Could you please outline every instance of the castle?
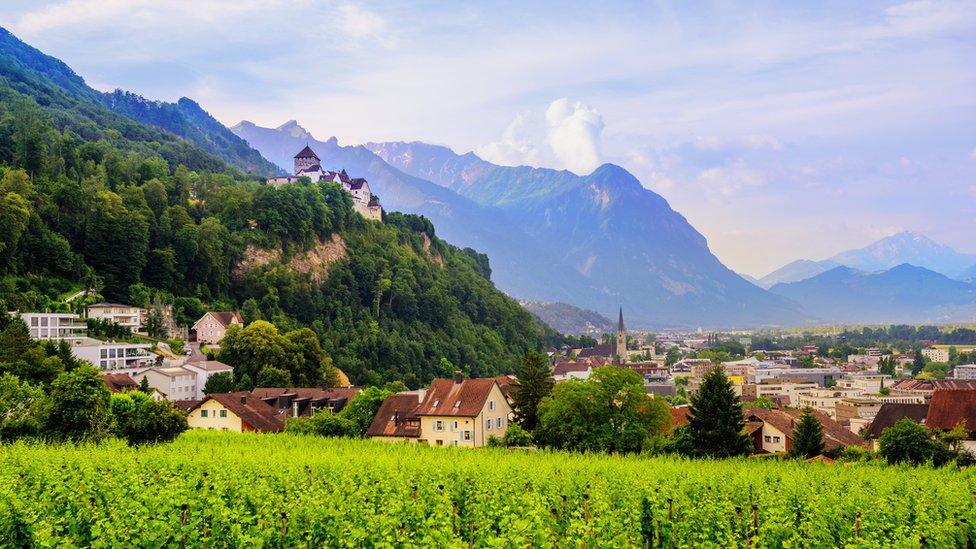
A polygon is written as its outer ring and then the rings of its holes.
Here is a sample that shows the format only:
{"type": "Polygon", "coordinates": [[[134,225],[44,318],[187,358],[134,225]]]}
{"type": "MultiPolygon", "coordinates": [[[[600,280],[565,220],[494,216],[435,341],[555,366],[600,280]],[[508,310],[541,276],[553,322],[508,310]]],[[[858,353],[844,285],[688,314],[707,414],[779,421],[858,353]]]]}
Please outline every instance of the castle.
{"type": "Polygon", "coordinates": [[[355,210],[368,220],[382,220],[382,208],[377,197],[372,195],[368,182],[362,178],[350,178],[344,169],[338,172],[330,171],[324,171],[321,166],[321,161],[314,151],[307,144],[294,158],[294,175],[274,177],[268,180],[268,184],[278,187],[284,184],[296,182],[299,177],[308,177],[314,182],[333,182],[338,184],[352,196],[355,210]]]}

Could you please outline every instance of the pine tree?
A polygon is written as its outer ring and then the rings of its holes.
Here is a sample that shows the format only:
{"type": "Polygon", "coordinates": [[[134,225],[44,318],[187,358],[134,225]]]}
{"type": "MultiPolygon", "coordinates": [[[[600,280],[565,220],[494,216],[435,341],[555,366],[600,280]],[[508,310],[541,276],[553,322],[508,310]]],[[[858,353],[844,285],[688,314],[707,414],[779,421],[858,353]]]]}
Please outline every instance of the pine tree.
{"type": "Polygon", "coordinates": [[[140,391],[146,394],[150,394],[151,389],[148,380],[148,376],[143,376],[141,380],[139,385],[140,387],[140,391]]]}
{"type": "Polygon", "coordinates": [[[811,458],[824,453],[824,440],[823,427],[821,421],[815,416],[810,408],[806,408],[803,412],[793,432],[793,446],[791,452],[794,457],[811,458]]]}
{"type": "Polygon", "coordinates": [[[750,454],[753,449],[751,438],[743,432],[744,420],[741,404],[722,368],[717,366],[705,375],[696,393],[691,399],[690,415],[688,429],[692,453],[696,457],[724,458],[750,454]]]}
{"type": "Polygon", "coordinates": [[[517,373],[517,381],[514,385],[512,395],[514,403],[516,420],[522,427],[528,431],[534,430],[538,422],[538,406],[541,400],[551,394],[553,384],[547,357],[543,354],[531,350],[522,359],[520,368],[517,373]]]}

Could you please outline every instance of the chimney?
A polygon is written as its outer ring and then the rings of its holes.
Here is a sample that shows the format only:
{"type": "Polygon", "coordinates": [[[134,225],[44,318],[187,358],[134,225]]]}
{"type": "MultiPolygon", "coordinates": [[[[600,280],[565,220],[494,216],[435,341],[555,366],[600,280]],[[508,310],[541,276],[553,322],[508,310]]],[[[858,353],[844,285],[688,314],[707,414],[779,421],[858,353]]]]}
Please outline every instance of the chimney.
{"type": "Polygon", "coordinates": [[[395,425],[399,425],[399,414],[398,410],[396,410],[394,411],[393,420],[395,425]]]}
{"type": "Polygon", "coordinates": [[[247,401],[247,399],[246,395],[242,395],[241,397],[240,395],[240,402],[242,405],[246,405],[247,401]]]}
{"type": "Polygon", "coordinates": [[[418,402],[423,402],[425,398],[427,390],[428,389],[422,388],[417,390],[418,398],[418,402]]]}
{"type": "Polygon", "coordinates": [[[464,380],[464,375],[461,371],[457,370],[459,371],[455,371],[454,378],[454,382],[455,384],[459,384],[463,382],[464,380]]]}

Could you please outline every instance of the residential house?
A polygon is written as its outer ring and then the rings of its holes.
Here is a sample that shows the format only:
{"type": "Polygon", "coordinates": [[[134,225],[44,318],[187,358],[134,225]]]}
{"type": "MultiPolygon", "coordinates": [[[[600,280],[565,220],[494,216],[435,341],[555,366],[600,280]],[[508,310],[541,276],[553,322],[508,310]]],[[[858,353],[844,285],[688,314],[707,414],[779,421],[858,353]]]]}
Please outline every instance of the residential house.
{"type": "Polygon", "coordinates": [[[157,356],[151,352],[152,345],[145,343],[132,343],[124,342],[102,341],[86,337],[80,340],[74,340],[71,349],[74,356],[78,359],[88,361],[103,371],[122,371],[132,373],[150,366],[155,363],[157,356]]]}
{"type": "Polygon", "coordinates": [[[233,325],[243,327],[244,323],[240,313],[236,312],[228,312],[207,312],[192,326],[192,330],[196,333],[196,341],[204,344],[213,345],[218,344],[223,338],[228,328],[233,325]]]}
{"type": "Polygon", "coordinates": [[[205,397],[203,392],[207,382],[211,376],[220,373],[233,373],[233,367],[215,360],[204,360],[206,361],[187,362],[182,365],[183,368],[195,374],[196,378],[195,384],[196,388],[196,393],[191,397],[184,397],[199,400],[205,397]]]}
{"type": "Polygon", "coordinates": [[[421,420],[417,412],[425,394],[424,390],[417,392],[402,392],[387,397],[382,404],[367,431],[367,436],[373,439],[382,441],[415,443],[420,440],[421,426],[421,420]]]}
{"type": "Polygon", "coordinates": [[[87,306],[86,318],[105,320],[130,329],[130,331],[134,333],[139,331],[142,324],[142,320],[145,314],[145,310],[136,306],[114,303],[101,302],[87,306]]]}
{"type": "Polygon", "coordinates": [[[165,395],[168,400],[187,400],[196,399],[198,392],[196,373],[180,366],[173,367],[154,367],[137,373],[132,377],[139,382],[145,377],[150,387],[158,390],[165,395]]]}
{"type": "Polygon", "coordinates": [[[251,391],[252,394],[276,410],[281,418],[294,417],[309,417],[320,411],[335,413],[340,411],[362,391],[362,387],[342,387],[340,388],[256,388],[251,391]]]}
{"type": "Polygon", "coordinates": [[[139,390],[140,386],[138,382],[133,379],[128,373],[105,373],[103,376],[103,381],[110,391],[114,393],[139,390]]]}
{"type": "MultiPolygon", "coordinates": [[[[759,408],[745,408],[744,412],[746,423],[746,430],[752,438],[757,453],[773,453],[790,452],[793,447],[793,436],[794,430],[799,421],[802,411],[797,409],[781,409],[767,410],[759,408]]],[[[813,410],[823,427],[825,451],[829,451],[848,446],[866,446],[865,441],[840,424],[821,412],[813,410]]]]}
{"type": "Polygon", "coordinates": [[[857,389],[825,388],[820,388],[804,392],[798,395],[796,405],[800,408],[810,407],[831,417],[836,417],[836,406],[838,402],[845,398],[849,398],[862,396],[863,392],[857,389]]]}
{"type": "Polygon", "coordinates": [[[846,426],[854,433],[858,433],[865,428],[871,423],[883,404],[879,399],[867,397],[853,397],[842,399],[836,403],[834,416],[839,423],[846,426]]]}
{"type": "Polygon", "coordinates": [[[592,364],[587,360],[577,360],[573,361],[567,361],[557,362],[553,367],[552,376],[553,382],[559,382],[571,379],[579,379],[584,380],[589,378],[593,368],[592,364]]]}
{"type": "Polygon", "coordinates": [[[936,390],[961,389],[976,389],[976,380],[949,379],[937,380],[904,379],[893,382],[890,388],[890,397],[923,397],[926,401],[930,399],[936,390]]]}
{"type": "Polygon", "coordinates": [[[877,445],[883,431],[902,419],[907,418],[921,424],[925,423],[929,407],[928,403],[916,404],[892,403],[883,403],[872,421],[863,432],[863,436],[868,440],[873,450],[877,450],[877,445]]]}
{"type": "Polygon", "coordinates": [[[468,379],[456,374],[455,379],[437,379],[433,381],[417,411],[421,424],[421,432],[419,441],[438,446],[455,446],[478,447],[487,445],[490,435],[501,439],[507,431],[512,409],[497,383],[492,378],[468,379]]]}
{"type": "Polygon", "coordinates": [[[957,365],[953,370],[953,378],[963,380],[976,380],[976,364],[967,364],[965,365],[957,365]]]}
{"type": "Polygon", "coordinates": [[[791,380],[782,378],[777,380],[768,379],[760,383],[747,383],[742,386],[742,401],[752,401],[761,398],[766,398],[786,404],[794,405],[797,401],[800,393],[813,390],[819,387],[816,383],[800,380],[791,380]]]}
{"type": "Polygon", "coordinates": [[[256,396],[246,392],[211,394],[202,400],[188,406],[188,423],[191,428],[214,430],[223,430],[239,432],[281,432],[284,428],[284,421],[280,418],[277,410],[256,396]]]}
{"type": "Polygon", "coordinates": [[[964,447],[971,452],[976,452],[976,389],[958,389],[956,390],[936,390],[931,397],[925,423],[926,427],[935,431],[948,431],[961,424],[965,427],[968,436],[963,443],[964,447]]]}
{"type": "Polygon", "coordinates": [[[935,362],[949,362],[949,351],[945,348],[933,348],[927,348],[922,350],[922,355],[929,360],[935,362]]]}
{"type": "Polygon", "coordinates": [[[66,340],[70,342],[80,341],[86,338],[87,326],[77,314],[59,313],[46,313],[29,312],[18,314],[28,327],[31,338],[38,340],[66,340]]]}

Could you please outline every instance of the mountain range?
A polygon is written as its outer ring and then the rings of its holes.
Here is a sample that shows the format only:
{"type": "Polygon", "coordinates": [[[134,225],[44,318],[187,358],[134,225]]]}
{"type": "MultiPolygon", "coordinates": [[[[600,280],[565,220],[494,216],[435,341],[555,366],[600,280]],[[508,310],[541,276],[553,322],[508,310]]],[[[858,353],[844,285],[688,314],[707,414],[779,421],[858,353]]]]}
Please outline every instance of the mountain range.
{"type": "Polygon", "coordinates": [[[906,323],[973,322],[976,318],[976,284],[951,279],[932,270],[908,264],[902,264],[880,272],[867,272],[844,266],[838,266],[801,281],[775,284],[769,290],[799,303],[807,311],[823,320],[845,323],[906,323]]]}
{"type": "Polygon", "coordinates": [[[610,319],[594,311],[579,308],[565,303],[532,301],[522,300],[519,304],[547,325],[559,332],[564,334],[585,335],[598,338],[613,331],[616,327],[610,319]]]}
{"type": "Polygon", "coordinates": [[[770,288],[776,284],[800,281],[843,265],[857,270],[870,272],[887,270],[899,265],[908,264],[926,268],[949,277],[961,280],[976,277],[976,254],[967,254],[958,252],[952,248],[915,232],[905,231],[881,239],[862,248],[841,252],[828,259],[817,261],[801,259],[790,263],[760,278],[758,283],[765,288],[770,288]]]}
{"type": "Polygon", "coordinates": [[[279,166],[290,166],[293,153],[309,143],[322,159],[323,167],[354,169],[367,178],[387,208],[425,215],[434,222],[443,237],[457,245],[474,247],[491,257],[494,282],[509,294],[521,299],[566,303],[608,314],[623,304],[634,326],[661,327],[773,325],[794,324],[808,319],[794,303],[754,286],[724,266],[710,251],[705,240],[664,198],[643,187],[633,175],[617,165],[604,164],[588,175],[542,168],[498,166],[471,154],[458,154],[445,147],[416,142],[371,143],[357,147],[340,147],[334,138],[319,142],[293,120],[276,128],[263,128],[246,121],[230,128],[279,166]]]}

